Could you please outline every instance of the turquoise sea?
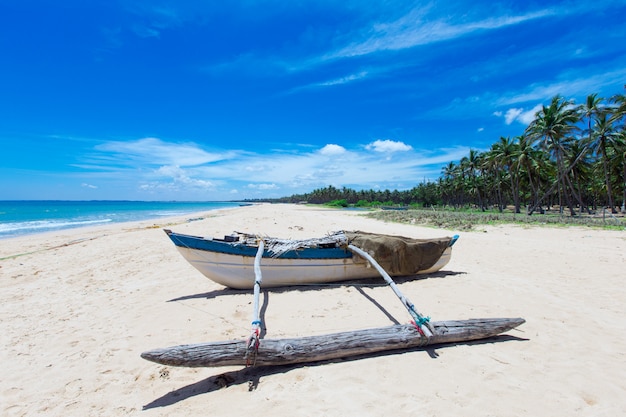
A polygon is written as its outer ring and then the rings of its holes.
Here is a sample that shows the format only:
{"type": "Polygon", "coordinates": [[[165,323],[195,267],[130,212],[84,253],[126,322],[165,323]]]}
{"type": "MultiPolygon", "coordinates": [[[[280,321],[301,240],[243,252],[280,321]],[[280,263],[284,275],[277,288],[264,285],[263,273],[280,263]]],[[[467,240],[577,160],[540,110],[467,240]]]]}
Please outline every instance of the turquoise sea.
{"type": "Polygon", "coordinates": [[[102,224],[154,219],[172,216],[176,216],[238,206],[238,202],[158,202],[136,201],[0,201],[0,239],[4,238],[43,232],[102,224]]]}

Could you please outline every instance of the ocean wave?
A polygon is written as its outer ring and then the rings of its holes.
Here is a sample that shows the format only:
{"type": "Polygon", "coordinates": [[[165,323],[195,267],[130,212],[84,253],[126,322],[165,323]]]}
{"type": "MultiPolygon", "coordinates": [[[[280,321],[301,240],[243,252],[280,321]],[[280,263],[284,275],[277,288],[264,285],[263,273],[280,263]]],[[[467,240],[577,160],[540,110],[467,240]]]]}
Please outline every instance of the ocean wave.
{"type": "Polygon", "coordinates": [[[111,222],[113,220],[108,218],[107,219],[87,220],[49,220],[31,221],[7,223],[0,223],[0,234],[20,234],[35,231],[39,231],[59,229],[77,227],[111,222]]]}

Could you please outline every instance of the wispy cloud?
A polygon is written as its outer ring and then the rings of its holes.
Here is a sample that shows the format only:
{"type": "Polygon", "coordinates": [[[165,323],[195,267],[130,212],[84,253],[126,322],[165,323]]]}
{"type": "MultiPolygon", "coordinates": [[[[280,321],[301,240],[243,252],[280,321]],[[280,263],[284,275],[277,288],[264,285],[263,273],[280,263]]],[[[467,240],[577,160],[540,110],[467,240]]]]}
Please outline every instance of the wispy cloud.
{"type": "Polygon", "coordinates": [[[330,80],[303,85],[295,87],[286,92],[285,94],[292,94],[300,91],[307,90],[311,90],[315,89],[320,88],[330,87],[343,85],[354,82],[364,79],[369,75],[369,71],[362,71],[357,73],[344,76],[330,80]]]}
{"type": "Polygon", "coordinates": [[[353,74],[328,81],[317,83],[312,86],[331,86],[345,84],[358,80],[365,78],[369,73],[366,71],[362,71],[356,74],[353,74]]]}
{"type": "Polygon", "coordinates": [[[519,15],[507,15],[466,22],[455,22],[453,17],[431,18],[428,13],[429,8],[417,7],[393,22],[375,24],[363,31],[359,37],[363,38],[324,56],[323,60],[354,57],[389,51],[396,51],[462,37],[480,31],[493,30],[522,23],[531,20],[548,17],[555,14],[554,10],[546,9],[519,15]]]}
{"type": "Polygon", "coordinates": [[[252,189],[261,190],[274,190],[280,188],[275,184],[270,184],[262,183],[254,184],[256,183],[252,183],[247,185],[247,187],[252,189]]]}
{"type": "MultiPolygon", "coordinates": [[[[277,55],[273,52],[271,56],[255,51],[247,51],[226,62],[214,63],[202,70],[214,74],[236,71],[250,72],[254,70],[257,75],[263,76],[307,72],[324,65],[331,65],[351,58],[374,56],[382,52],[399,51],[459,38],[481,31],[491,31],[550,16],[556,13],[553,9],[542,9],[520,14],[505,11],[500,15],[485,19],[481,16],[492,14],[476,12],[472,15],[462,14],[434,4],[426,6],[422,4],[405,12],[389,21],[377,21],[381,16],[369,16],[369,19],[359,19],[361,26],[344,28],[345,32],[336,34],[327,40],[327,45],[316,45],[315,49],[304,43],[294,50],[307,50],[309,53],[277,55]]],[[[352,72],[326,80],[303,85],[292,89],[290,93],[308,89],[341,85],[382,75],[403,66],[415,64],[411,59],[410,63],[376,59],[368,64],[367,70],[352,68],[352,72]]],[[[386,8],[385,18],[390,18],[389,10],[397,10],[386,8]]],[[[311,35],[302,39],[311,39],[311,35]]]]}
{"type": "Polygon", "coordinates": [[[155,28],[141,24],[135,24],[132,28],[133,32],[137,35],[142,38],[159,38],[160,34],[159,30],[155,28]]]}
{"type": "MultiPolygon", "coordinates": [[[[138,163],[150,165],[194,166],[218,161],[233,157],[232,152],[220,153],[213,153],[203,150],[200,146],[193,143],[169,143],[156,138],[144,138],[139,140],[129,141],[110,141],[96,146],[96,150],[105,152],[109,159],[117,164],[134,164],[138,163]]],[[[104,159],[103,153],[99,156],[104,159]]]]}
{"type": "Polygon", "coordinates": [[[626,68],[621,67],[613,70],[597,72],[590,76],[587,69],[587,75],[575,74],[572,70],[561,73],[557,81],[529,85],[524,91],[514,92],[504,95],[499,99],[497,104],[503,106],[539,101],[544,102],[550,98],[558,94],[567,97],[575,97],[585,96],[593,92],[601,91],[608,87],[613,91],[621,86],[626,78],[626,68]]]}
{"type": "Polygon", "coordinates": [[[614,68],[569,68],[553,77],[542,82],[535,82],[515,89],[496,91],[486,91],[479,95],[464,97],[454,97],[446,106],[431,108],[423,114],[429,117],[436,118],[443,114],[454,114],[459,119],[467,119],[486,116],[490,114],[501,118],[506,125],[513,125],[517,122],[526,125],[534,119],[535,114],[543,104],[547,104],[552,97],[559,95],[580,103],[591,93],[608,94],[613,94],[621,89],[626,78],[626,67],[619,65],[614,68]]]}

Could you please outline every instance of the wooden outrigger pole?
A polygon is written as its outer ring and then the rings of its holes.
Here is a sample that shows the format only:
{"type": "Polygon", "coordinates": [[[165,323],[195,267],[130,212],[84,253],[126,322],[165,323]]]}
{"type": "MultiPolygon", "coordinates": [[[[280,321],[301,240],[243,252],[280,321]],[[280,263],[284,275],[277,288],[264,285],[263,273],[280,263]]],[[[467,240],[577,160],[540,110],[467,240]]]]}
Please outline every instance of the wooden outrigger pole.
{"type": "MultiPolygon", "coordinates": [[[[492,337],[517,327],[526,321],[521,318],[493,318],[450,321],[430,322],[433,332],[431,337],[423,336],[413,324],[397,325],[379,328],[297,338],[275,339],[263,339],[256,354],[255,362],[256,366],[293,364],[343,358],[386,351],[414,348],[438,344],[464,342],[492,337]]],[[[244,340],[226,341],[182,345],[148,351],[141,354],[142,358],[162,365],[192,367],[247,366],[248,343],[244,340]]]]}

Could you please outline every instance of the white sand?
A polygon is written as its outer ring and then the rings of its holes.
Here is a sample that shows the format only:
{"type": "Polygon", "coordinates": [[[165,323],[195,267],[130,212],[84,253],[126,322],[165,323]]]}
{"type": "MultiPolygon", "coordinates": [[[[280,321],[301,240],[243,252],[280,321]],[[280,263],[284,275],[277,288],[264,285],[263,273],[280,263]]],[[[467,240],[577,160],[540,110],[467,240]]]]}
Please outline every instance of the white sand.
{"type": "MultiPolygon", "coordinates": [[[[467,344],[318,365],[296,366],[258,372],[234,367],[189,369],[161,366],[139,358],[142,351],[179,344],[245,338],[249,334],[253,298],[251,292],[226,290],[203,277],[185,261],[162,231],[149,221],[0,240],[0,331],[1,339],[0,415],[5,416],[188,416],[240,416],[244,415],[337,416],[617,416],[626,413],[626,232],[571,228],[491,226],[477,232],[462,233],[447,267],[437,275],[399,285],[420,311],[436,321],[480,317],[524,317],[528,322],[496,342],[467,344]]],[[[266,338],[293,337],[389,325],[408,322],[409,316],[388,287],[337,286],[320,290],[268,291],[265,314],[266,338]]],[[[221,236],[235,230],[281,237],[309,238],[342,228],[426,238],[454,234],[455,230],[440,230],[374,221],[354,212],[336,211],[289,205],[265,205],[205,213],[202,221],[171,220],[171,229],[198,235],[221,236]]]]}

